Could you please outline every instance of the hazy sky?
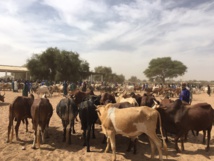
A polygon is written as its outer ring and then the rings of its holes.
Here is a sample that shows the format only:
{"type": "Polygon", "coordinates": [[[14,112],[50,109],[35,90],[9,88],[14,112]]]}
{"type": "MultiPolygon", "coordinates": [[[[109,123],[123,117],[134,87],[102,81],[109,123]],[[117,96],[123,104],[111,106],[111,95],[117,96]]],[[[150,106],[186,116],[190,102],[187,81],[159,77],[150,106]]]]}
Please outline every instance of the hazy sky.
{"type": "Polygon", "coordinates": [[[122,74],[128,79],[133,75],[140,79],[147,79],[143,73],[151,60],[158,57],[165,57],[169,56],[174,60],[180,61],[189,68],[184,76],[177,78],[184,80],[214,80],[214,0],[25,0],[2,0],[0,3],[0,65],[13,65],[21,66],[35,53],[41,53],[49,47],[56,47],[60,49],[79,53],[80,57],[88,62],[92,71],[98,66],[102,66],[111,67],[113,73],[122,74]]]}

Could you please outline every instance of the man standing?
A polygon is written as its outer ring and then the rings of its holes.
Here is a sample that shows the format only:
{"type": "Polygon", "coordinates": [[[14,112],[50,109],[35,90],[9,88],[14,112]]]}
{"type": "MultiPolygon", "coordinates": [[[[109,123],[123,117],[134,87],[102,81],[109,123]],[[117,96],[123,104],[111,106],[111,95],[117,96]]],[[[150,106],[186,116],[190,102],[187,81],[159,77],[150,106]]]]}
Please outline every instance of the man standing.
{"type": "Polygon", "coordinates": [[[25,80],[24,85],[22,92],[22,96],[28,96],[28,92],[29,92],[27,81],[26,82],[25,80]]]}
{"type": "Polygon", "coordinates": [[[210,97],[211,93],[211,89],[209,85],[207,85],[207,93],[210,97]]]}
{"type": "Polygon", "coordinates": [[[85,80],[82,84],[82,91],[85,92],[86,92],[86,84],[85,80]]]}
{"type": "Polygon", "coordinates": [[[67,89],[68,85],[66,81],[64,81],[63,86],[63,96],[67,96],[67,89]]]}
{"type": "Polygon", "coordinates": [[[14,82],[14,92],[18,92],[18,84],[16,80],[14,82]]]}
{"type": "Polygon", "coordinates": [[[186,83],[182,83],[182,90],[180,94],[179,99],[185,104],[191,104],[190,96],[190,92],[186,87],[186,83]]]}

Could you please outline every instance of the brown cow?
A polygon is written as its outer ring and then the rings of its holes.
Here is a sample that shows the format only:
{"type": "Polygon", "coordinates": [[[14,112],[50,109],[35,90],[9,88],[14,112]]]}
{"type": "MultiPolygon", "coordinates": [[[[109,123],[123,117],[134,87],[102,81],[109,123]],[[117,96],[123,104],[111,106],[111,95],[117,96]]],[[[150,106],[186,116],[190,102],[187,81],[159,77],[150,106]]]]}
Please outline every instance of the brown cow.
{"type": "MultiPolygon", "coordinates": [[[[159,114],[157,111],[146,106],[136,107],[132,107],[120,109],[112,107],[111,103],[106,105],[103,105],[97,106],[98,115],[101,122],[102,128],[103,131],[107,138],[107,145],[105,151],[106,153],[109,149],[109,148],[111,144],[112,154],[113,152],[112,160],[116,160],[116,154],[115,135],[117,134],[121,134],[132,139],[133,140],[143,133],[145,133],[149,138],[149,139],[151,146],[152,151],[151,158],[154,158],[155,147],[157,147],[159,154],[159,159],[163,161],[162,157],[161,142],[156,133],[156,127],[158,119],[161,123],[161,119],[159,114]]],[[[160,128],[165,150],[167,150],[167,147],[162,134],[162,129],[160,128]]]]}
{"type": "MultiPolygon", "coordinates": [[[[15,118],[17,122],[15,128],[16,136],[16,140],[19,140],[18,135],[18,131],[20,124],[21,120],[28,120],[27,119],[27,118],[31,118],[31,113],[30,113],[32,102],[33,104],[34,97],[31,93],[30,97],[20,96],[16,97],[15,99],[9,107],[9,120],[8,131],[8,135],[7,142],[12,142],[13,136],[13,122],[15,118]],[[11,129],[12,127],[12,133],[10,137],[10,135],[11,129]]],[[[28,122],[26,121],[26,131],[27,129],[28,122]]]]}
{"type": "Polygon", "coordinates": [[[38,148],[40,148],[40,134],[41,132],[42,139],[42,143],[44,143],[45,139],[45,133],[49,125],[49,122],[51,117],[53,113],[53,108],[51,104],[47,98],[39,98],[34,100],[32,105],[31,108],[31,113],[33,126],[34,132],[34,139],[32,147],[33,148],[35,149],[36,147],[35,145],[37,141],[38,148]]]}
{"type": "Polygon", "coordinates": [[[165,99],[161,99],[160,106],[161,107],[163,108],[169,105],[175,101],[173,100],[172,100],[168,97],[163,98],[165,99]]]}
{"type": "Polygon", "coordinates": [[[212,124],[214,118],[213,109],[211,105],[207,103],[200,103],[193,105],[189,107],[184,106],[184,105],[181,100],[177,99],[175,102],[170,105],[168,105],[166,109],[161,108],[157,108],[158,112],[162,115],[161,116],[163,123],[163,128],[167,131],[176,135],[175,138],[175,149],[179,152],[181,151],[180,150],[178,146],[178,139],[181,138],[181,149],[183,152],[184,148],[183,137],[186,135],[189,130],[201,131],[201,130],[205,131],[206,130],[208,135],[207,136],[207,144],[206,151],[208,151],[210,147],[209,147],[212,124]]]}
{"type": "Polygon", "coordinates": [[[91,95],[95,95],[93,91],[94,90],[86,91],[88,92],[83,92],[79,90],[75,90],[74,93],[73,91],[71,95],[70,95],[73,99],[76,104],[79,105],[83,100],[84,102],[84,98],[85,100],[87,96],[91,95]]]}
{"type": "Polygon", "coordinates": [[[149,93],[146,93],[142,96],[140,106],[144,106],[153,107],[155,105],[157,104],[155,103],[159,103],[158,99],[157,101],[154,95],[149,93]]]}
{"type": "Polygon", "coordinates": [[[106,92],[105,92],[101,94],[100,103],[102,105],[104,105],[108,103],[116,103],[116,100],[114,95],[110,93],[106,92]]]}

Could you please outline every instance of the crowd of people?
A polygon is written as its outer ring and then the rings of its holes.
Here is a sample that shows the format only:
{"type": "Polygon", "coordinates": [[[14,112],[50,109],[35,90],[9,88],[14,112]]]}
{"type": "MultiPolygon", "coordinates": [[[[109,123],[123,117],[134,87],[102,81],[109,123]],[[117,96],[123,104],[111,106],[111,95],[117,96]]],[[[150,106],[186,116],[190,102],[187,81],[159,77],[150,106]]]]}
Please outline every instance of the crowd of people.
{"type": "MultiPolygon", "coordinates": [[[[62,86],[63,84],[63,94],[65,97],[68,93],[67,87],[68,88],[69,86],[69,90],[72,91],[74,91],[78,86],[84,93],[89,86],[90,86],[89,82],[85,81],[79,81],[75,82],[63,81],[62,86]]],[[[194,85],[183,83],[181,84],[182,89],[178,99],[181,99],[184,103],[188,104],[191,104],[192,96],[192,91],[191,91],[194,86],[194,85]]],[[[23,86],[22,93],[23,96],[28,96],[29,93],[33,83],[27,80],[25,81],[21,80],[17,80],[15,79],[11,81],[12,85],[12,91],[14,92],[18,92],[18,83],[23,82],[23,86]]],[[[46,81],[48,80],[44,80],[40,81],[36,81],[38,84],[43,85],[50,86],[48,85],[52,85],[56,82],[46,81]]],[[[149,86],[148,82],[143,84],[140,84],[138,85],[142,87],[142,90],[144,90],[148,88],[149,86]]],[[[176,88],[181,85],[180,84],[168,84],[166,85],[170,88],[176,88]]],[[[211,88],[209,84],[207,86],[207,93],[210,97],[211,95],[211,88]]],[[[160,88],[164,86],[161,84],[154,84],[155,85],[152,87],[158,88],[158,87],[160,88]]],[[[103,85],[104,85],[108,84],[105,82],[100,83],[103,85]]],[[[201,89],[201,85],[197,85],[199,86],[197,88],[201,89]]],[[[114,84],[117,85],[117,83],[114,84]]],[[[128,85],[130,84],[129,82],[128,85]]]]}

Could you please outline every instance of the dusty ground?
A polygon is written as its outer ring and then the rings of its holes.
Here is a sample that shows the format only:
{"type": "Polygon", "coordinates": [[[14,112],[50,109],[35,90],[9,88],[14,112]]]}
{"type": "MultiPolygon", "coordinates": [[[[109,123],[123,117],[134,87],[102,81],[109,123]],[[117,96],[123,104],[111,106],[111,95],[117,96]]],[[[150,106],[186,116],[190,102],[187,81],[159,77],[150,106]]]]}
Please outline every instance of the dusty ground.
{"type": "MultiPolygon", "coordinates": [[[[25,125],[23,124],[20,125],[19,136],[22,141],[16,141],[14,137],[13,143],[6,143],[7,134],[8,118],[8,109],[9,103],[11,103],[15,96],[21,95],[21,92],[17,93],[6,91],[6,95],[5,103],[0,102],[0,160],[4,161],[35,160],[42,160],[59,161],[63,160],[82,161],[106,161],[111,160],[111,153],[103,153],[103,149],[105,148],[105,145],[101,143],[103,136],[101,130],[100,125],[96,125],[96,139],[91,139],[91,151],[93,152],[87,153],[86,148],[82,146],[83,142],[81,138],[81,134],[80,123],[76,121],[75,128],[77,133],[74,135],[72,135],[72,145],[67,145],[66,143],[62,143],[62,126],[61,121],[57,115],[55,110],[50,122],[50,138],[46,140],[45,144],[41,145],[41,149],[37,149],[35,150],[31,149],[32,144],[33,140],[33,131],[30,124],[28,133],[25,132],[25,125]],[[25,150],[22,150],[22,146],[26,148],[25,150]]],[[[185,151],[181,154],[177,154],[174,149],[174,144],[172,139],[168,144],[168,160],[164,155],[164,160],[175,161],[177,160],[182,161],[199,161],[214,160],[214,129],[213,127],[211,138],[211,145],[210,152],[205,152],[205,145],[202,144],[202,133],[200,133],[198,137],[194,137],[190,132],[189,135],[188,140],[185,144],[185,151]]],[[[118,135],[116,138],[117,152],[117,160],[120,161],[126,160],[127,161],[151,160],[150,157],[151,152],[149,143],[145,135],[140,136],[137,148],[137,154],[135,155],[131,152],[126,152],[129,140],[126,138],[118,135]]],[[[210,97],[205,93],[201,94],[193,95],[193,104],[200,102],[209,102],[214,108],[214,95],[210,97]]],[[[50,100],[53,107],[55,109],[56,105],[63,96],[54,95],[50,100]]],[[[154,160],[158,160],[158,153],[157,152],[154,160]]]]}

